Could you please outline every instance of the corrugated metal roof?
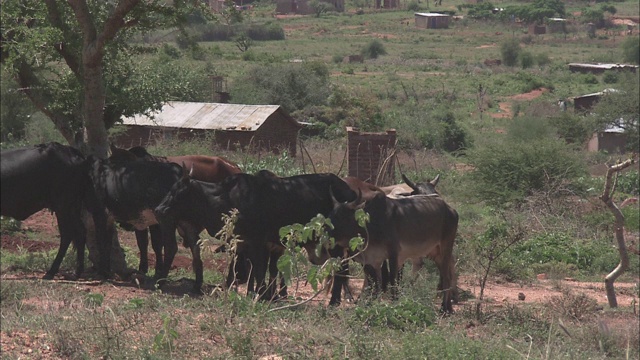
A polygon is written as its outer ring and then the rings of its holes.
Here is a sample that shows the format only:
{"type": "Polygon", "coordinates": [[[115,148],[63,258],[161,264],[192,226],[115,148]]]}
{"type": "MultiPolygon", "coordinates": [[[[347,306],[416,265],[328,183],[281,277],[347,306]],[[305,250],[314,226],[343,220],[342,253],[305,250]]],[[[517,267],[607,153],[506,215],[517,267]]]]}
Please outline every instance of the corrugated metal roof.
{"type": "Polygon", "coordinates": [[[637,65],[625,64],[611,64],[599,63],[595,64],[589,63],[568,63],[569,67],[591,68],[592,69],[603,69],[607,70],[619,68],[638,68],[638,66],[637,65]]]}
{"type": "MultiPolygon", "coordinates": [[[[128,125],[154,126],[180,128],[215,130],[255,131],[274,113],[279,109],[280,105],[254,105],[186,102],[168,102],[163,106],[161,111],[155,114],[153,119],[143,115],[123,118],[123,124],[128,125]]],[[[296,121],[285,114],[291,121],[299,125],[296,121]]]]}
{"type": "Polygon", "coordinates": [[[414,14],[418,16],[433,17],[449,17],[449,15],[437,13],[416,13],[414,14]]]}

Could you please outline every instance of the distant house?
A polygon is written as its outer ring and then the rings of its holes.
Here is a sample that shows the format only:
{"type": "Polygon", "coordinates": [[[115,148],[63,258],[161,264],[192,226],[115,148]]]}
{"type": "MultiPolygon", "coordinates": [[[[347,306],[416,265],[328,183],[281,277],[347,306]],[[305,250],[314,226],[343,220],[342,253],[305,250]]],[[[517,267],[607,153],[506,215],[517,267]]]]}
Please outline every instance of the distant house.
{"type": "Polygon", "coordinates": [[[599,101],[602,96],[609,92],[613,92],[618,91],[615,89],[605,89],[604,91],[573,97],[572,99],[574,103],[574,108],[575,112],[580,113],[587,112],[592,109],[595,104],[599,101]]]}
{"type": "Polygon", "coordinates": [[[625,152],[627,136],[622,128],[613,126],[601,131],[593,134],[592,138],[588,141],[587,148],[588,151],[605,151],[609,153],[614,153],[621,154],[625,152]]]}
{"type": "Polygon", "coordinates": [[[567,20],[562,18],[551,18],[547,19],[547,24],[549,32],[550,33],[565,33],[567,32],[566,28],[567,20]]]}
{"type": "Polygon", "coordinates": [[[448,28],[450,22],[451,16],[445,14],[435,13],[415,13],[415,26],[418,28],[433,29],[448,28]]]}
{"type": "Polygon", "coordinates": [[[568,64],[570,72],[590,73],[595,74],[599,74],[603,73],[608,70],[625,71],[630,71],[634,73],[637,71],[638,67],[637,65],[622,64],[608,64],[598,63],[594,64],[584,63],[570,63],[568,64]]]}
{"type": "Polygon", "coordinates": [[[123,118],[123,123],[126,128],[125,132],[116,136],[114,140],[115,144],[121,147],[128,147],[140,145],[146,146],[162,139],[189,139],[210,136],[217,146],[230,149],[241,148],[262,149],[275,152],[286,150],[295,157],[298,133],[302,126],[278,105],[253,105],[187,102],[169,102],[152,118],[142,115],[123,118]]]}
{"type": "Polygon", "coordinates": [[[535,24],[535,23],[529,25],[528,30],[529,33],[535,35],[541,35],[546,34],[547,30],[546,26],[545,25],[535,24]]]}

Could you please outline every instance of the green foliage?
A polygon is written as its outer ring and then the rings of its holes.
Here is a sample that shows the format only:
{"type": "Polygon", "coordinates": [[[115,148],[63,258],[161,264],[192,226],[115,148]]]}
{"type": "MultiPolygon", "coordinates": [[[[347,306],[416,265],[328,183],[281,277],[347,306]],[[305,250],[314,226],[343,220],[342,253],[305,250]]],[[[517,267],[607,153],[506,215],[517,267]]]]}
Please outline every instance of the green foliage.
{"type": "Polygon", "coordinates": [[[324,14],[330,11],[335,11],[334,7],[331,3],[323,1],[316,0],[312,0],[310,1],[309,1],[308,5],[313,11],[316,17],[320,17],[324,14]]]}
{"type": "Polygon", "coordinates": [[[616,72],[610,71],[608,71],[604,73],[602,79],[605,84],[613,84],[618,82],[618,75],[616,72]]]}
{"type": "Polygon", "coordinates": [[[178,338],[178,333],[176,329],[178,322],[178,318],[173,318],[169,315],[165,314],[162,318],[162,327],[158,333],[154,338],[153,343],[153,347],[156,351],[159,350],[165,350],[171,353],[175,350],[175,342],[178,338]]]}
{"type": "Polygon", "coordinates": [[[364,58],[371,59],[375,59],[382,55],[386,55],[387,51],[381,41],[377,39],[374,39],[367,44],[362,50],[361,53],[364,58]]]}
{"type": "Polygon", "coordinates": [[[569,144],[574,144],[580,147],[589,139],[592,134],[590,123],[582,118],[566,111],[557,116],[552,117],[548,120],[551,126],[555,127],[557,135],[569,144]]]}
{"type": "Polygon", "coordinates": [[[502,13],[501,17],[510,18],[512,15],[528,23],[543,23],[544,19],[556,16],[564,17],[566,13],[565,10],[564,2],[560,0],[537,0],[532,3],[524,6],[507,6],[502,13]]]}
{"type": "Polygon", "coordinates": [[[634,196],[640,195],[640,191],[639,189],[640,185],[639,172],[635,170],[629,170],[621,173],[617,178],[616,187],[616,191],[622,193],[634,196]]]}
{"type": "Polygon", "coordinates": [[[512,38],[505,41],[501,44],[501,55],[503,64],[507,66],[516,66],[518,58],[521,51],[520,45],[517,39],[512,38]]]}
{"type": "Polygon", "coordinates": [[[541,67],[545,66],[551,63],[551,60],[548,54],[546,53],[538,53],[534,55],[534,57],[535,63],[539,65],[541,67]]]}
{"type": "Polygon", "coordinates": [[[242,76],[235,81],[231,87],[231,96],[235,103],[256,104],[280,104],[284,110],[290,113],[296,110],[303,109],[308,106],[325,104],[330,92],[328,70],[320,71],[317,63],[310,64],[284,64],[257,66],[251,68],[242,76]]]}
{"type": "Polygon", "coordinates": [[[102,304],[104,300],[104,295],[99,293],[90,293],[85,296],[85,302],[87,306],[93,308],[102,306],[102,304]]]}
{"type": "Polygon", "coordinates": [[[623,56],[624,61],[636,64],[640,64],[640,38],[631,36],[626,38],[621,45],[623,56]]]}
{"type": "Polygon", "coordinates": [[[278,155],[270,154],[265,156],[261,156],[256,159],[252,157],[246,156],[239,164],[243,171],[243,172],[252,174],[264,169],[268,169],[277,175],[283,177],[298,175],[302,173],[302,169],[295,164],[295,159],[291,158],[287,152],[284,152],[278,155]]]}
{"type": "Polygon", "coordinates": [[[588,269],[598,254],[598,249],[594,246],[595,242],[584,242],[578,241],[565,233],[545,233],[526,240],[515,246],[512,253],[527,264],[539,263],[539,264],[551,262],[553,261],[577,265],[579,269],[588,269]]]}
{"type": "Polygon", "coordinates": [[[0,99],[0,131],[1,141],[5,142],[24,137],[24,129],[32,113],[35,111],[31,103],[25,95],[19,90],[17,84],[8,75],[3,73],[2,75],[0,99]]]}
{"type": "Polygon", "coordinates": [[[470,18],[486,20],[495,17],[493,10],[496,7],[490,2],[483,2],[476,4],[469,4],[469,9],[467,14],[470,18]]]}
{"type": "Polygon", "coordinates": [[[470,154],[470,159],[476,170],[469,174],[473,179],[477,197],[492,205],[503,207],[509,203],[519,203],[527,196],[537,191],[545,191],[552,196],[560,194],[561,188],[569,186],[581,175],[586,171],[583,161],[564,141],[543,136],[547,131],[536,131],[538,124],[525,120],[512,126],[509,130],[509,136],[490,143],[486,147],[480,148],[470,154]]]}
{"type": "Polygon", "coordinates": [[[520,62],[521,65],[523,69],[531,68],[534,64],[534,57],[532,53],[528,51],[522,51],[519,56],[520,62]]]}
{"type": "Polygon", "coordinates": [[[627,151],[636,152],[638,143],[640,140],[639,134],[640,114],[640,84],[638,80],[638,74],[628,73],[619,73],[620,79],[616,87],[616,91],[611,91],[602,96],[596,105],[594,106],[590,116],[594,122],[596,130],[602,130],[612,126],[622,128],[627,136],[627,151]]]}
{"type": "Polygon", "coordinates": [[[417,12],[421,10],[421,6],[419,5],[417,1],[413,0],[412,1],[408,3],[407,8],[408,11],[413,12],[417,12]]]}
{"type": "Polygon", "coordinates": [[[631,206],[624,206],[621,210],[625,218],[625,228],[630,231],[640,231],[640,208],[635,204],[631,206]]]}
{"type": "Polygon", "coordinates": [[[0,216],[0,232],[4,234],[6,233],[7,234],[17,232],[21,230],[21,223],[20,221],[13,218],[4,216],[0,216]]]}
{"type": "Polygon", "coordinates": [[[388,328],[407,331],[411,329],[419,329],[431,326],[435,320],[435,313],[433,307],[426,306],[414,300],[404,297],[399,301],[390,305],[389,303],[378,301],[368,304],[364,307],[358,306],[355,310],[354,316],[357,321],[371,327],[388,328]]]}

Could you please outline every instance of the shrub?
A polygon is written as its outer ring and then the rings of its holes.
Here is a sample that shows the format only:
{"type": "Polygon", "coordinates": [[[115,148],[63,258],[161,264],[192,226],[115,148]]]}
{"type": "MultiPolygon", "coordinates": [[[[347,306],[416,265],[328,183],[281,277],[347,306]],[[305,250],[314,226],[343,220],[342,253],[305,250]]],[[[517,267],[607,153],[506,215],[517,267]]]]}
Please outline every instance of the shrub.
{"type": "Polygon", "coordinates": [[[633,63],[640,64],[640,38],[636,37],[627,37],[623,42],[621,46],[623,54],[624,61],[633,63]]]}
{"type": "Polygon", "coordinates": [[[501,51],[502,61],[506,66],[515,66],[517,63],[519,55],[521,50],[519,42],[517,39],[512,38],[502,43],[501,47],[501,51]]]}
{"type": "Polygon", "coordinates": [[[503,207],[508,204],[519,204],[528,196],[539,191],[543,191],[552,196],[560,195],[567,187],[575,186],[574,182],[578,177],[586,172],[585,166],[580,157],[567,145],[561,140],[547,137],[537,138],[531,138],[525,141],[514,136],[500,139],[470,154],[470,159],[476,170],[470,174],[473,181],[476,196],[491,205],[503,207]]]}
{"type": "Polygon", "coordinates": [[[531,68],[534,64],[534,59],[533,54],[527,51],[522,51],[520,54],[520,62],[523,69],[531,68]]]}
{"type": "Polygon", "coordinates": [[[371,59],[375,59],[379,57],[381,55],[386,55],[387,53],[385,49],[383,44],[378,39],[374,39],[366,45],[364,49],[361,52],[362,56],[366,58],[371,59]]]}
{"type": "Polygon", "coordinates": [[[603,78],[603,82],[606,84],[610,84],[617,83],[618,81],[618,75],[616,72],[608,71],[604,73],[603,78]]]}
{"type": "Polygon", "coordinates": [[[553,117],[549,119],[550,124],[556,128],[556,133],[569,144],[575,144],[578,146],[582,146],[592,134],[587,122],[577,116],[575,116],[568,112],[562,112],[560,116],[553,117]]]}
{"type": "Polygon", "coordinates": [[[546,53],[540,53],[533,56],[537,65],[542,67],[551,63],[551,60],[548,54],[546,53]]]}

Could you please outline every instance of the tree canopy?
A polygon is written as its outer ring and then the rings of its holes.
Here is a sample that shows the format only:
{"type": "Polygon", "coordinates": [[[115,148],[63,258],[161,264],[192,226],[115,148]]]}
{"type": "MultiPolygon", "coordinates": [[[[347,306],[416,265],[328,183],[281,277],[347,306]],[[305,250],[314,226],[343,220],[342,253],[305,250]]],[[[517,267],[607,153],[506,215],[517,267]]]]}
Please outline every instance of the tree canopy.
{"type": "Polygon", "coordinates": [[[195,0],[186,0],[169,2],[158,0],[89,1],[85,0],[21,0],[3,2],[1,16],[1,61],[3,72],[14,78],[20,88],[36,108],[52,120],[57,129],[70,144],[77,143],[80,134],[86,136],[88,151],[104,157],[108,151],[107,130],[124,115],[149,112],[159,108],[172,91],[172,84],[154,80],[153,71],[141,67],[132,61],[132,54],[138,50],[129,43],[134,35],[160,29],[182,29],[192,14],[202,8],[202,2],[195,0]]]}

